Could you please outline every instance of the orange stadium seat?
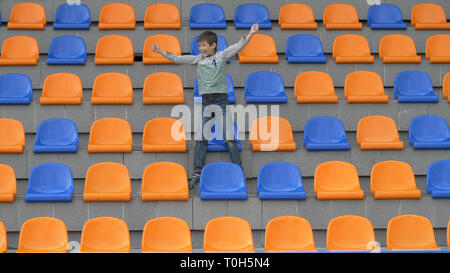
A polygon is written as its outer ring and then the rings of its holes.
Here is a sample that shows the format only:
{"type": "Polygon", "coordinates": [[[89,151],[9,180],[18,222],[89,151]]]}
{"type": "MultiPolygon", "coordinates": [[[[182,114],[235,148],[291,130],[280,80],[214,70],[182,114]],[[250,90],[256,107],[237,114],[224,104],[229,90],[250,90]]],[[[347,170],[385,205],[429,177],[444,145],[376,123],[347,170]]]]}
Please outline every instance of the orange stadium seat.
{"type": "Polygon", "coordinates": [[[364,36],[352,34],[345,34],[335,38],[333,45],[333,59],[338,63],[374,63],[374,58],[370,52],[370,48],[369,44],[367,40],[364,36]]]}
{"type": "Polygon", "coordinates": [[[370,184],[371,184],[371,194],[374,195],[375,199],[421,199],[421,192],[417,187],[415,181],[414,173],[410,165],[404,162],[389,160],[376,163],[372,168],[370,184]]]}
{"type": "Polygon", "coordinates": [[[130,252],[131,249],[130,244],[130,236],[128,227],[125,221],[112,217],[97,217],[89,220],[84,224],[81,235],[80,252],[94,252],[98,253],[115,252],[130,252]]]}
{"type": "Polygon", "coordinates": [[[414,41],[411,37],[405,35],[397,34],[385,35],[380,41],[379,46],[379,56],[383,63],[421,63],[421,57],[417,55],[416,49],[414,41]]]}
{"type": "Polygon", "coordinates": [[[44,29],[46,22],[46,18],[45,9],[43,5],[36,3],[27,2],[25,3],[21,3],[17,4],[12,7],[10,15],[10,19],[7,25],[7,29],[40,29],[40,30],[44,29]]]}
{"type": "Polygon", "coordinates": [[[9,166],[4,164],[0,164],[0,202],[12,202],[14,201],[17,190],[16,176],[15,172],[13,168],[9,166]]]}
{"type": "Polygon", "coordinates": [[[109,4],[105,4],[102,8],[100,13],[99,22],[98,26],[100,30],[111,29],[135,29],[136,22],[134,8],[130,4],[122,3],[111,3],[109,4]]]}
{"type": "Polygon", "coordinates": [[[188,180],[186,172],[183,166],[179,164],[171,162],[157,162],[147,166],[144,171],[142,178],[142,188],[141,195],[143,201],[170,200],[188,200],[189,198],[188,180]]]}
{"type": "Polygon", "coordinates": [[[130,124],[125,120],[118,118],[105,118],[94,121],[91,127],[89,139],[88,152],[91,153],[108,153],[117,152],[121,153],[126,152],[132,152],[132,132],[130,124]]]}
{"type": "Polygon", "coordinates": [[[20,121],[12,119],[4,118],[0,118],[0,153],[23,153],[25,146],[25,131],[23,125],[20,121]]]}
{"type": "Polygon", "coordinates": [[[0,66],[21,65],[37,65],[39,58],[39,47],[37,42],[35,38],[27,36],[15,36],[6,38],[3,42],[0,59],[0,66]]]}
{"type": "Polygon", "coordinates": [[[183,82],[180,76],[174,73],[166,72],[159,72],[148,75],[145,79],[143,91],[143,104],[184,104],[184,93],[183,82]]]}
{"type": "Polygon", "coordinates": [[[364,199],[364,193],[360,186],[359,181],[358,173],[354,165],[348,162],[336,161],[327,161],[329,162],[324,162],[318,165],[315,171],[314,180],[314,191],[318,200],[335,199],[364,199]]]}
{"type": "Polygon", "coordinates": [[[6,229],[3,223],[3,222],[0,221],[0,253],[6,253],[7,251],[7,234],[6,229]]]}
{"type": "Polygon", "coordinates": [[[295,94],[297,103],[338,103],[338,98],[335,93],[333,81],[330,75],[327,73],[316,71],[307,71],[297,75],[295,83],[295,94]]]}
{"type": "Polygon", "coordinates": [[[145,40],[143,52],[143,64],[172,64],[173,62],[167,59],[161,55],[152,51],[152,44],[154,43],[159,45],[161,49],[172,53],[176,55],[181,55],[181,48],[180,43],[177,37],[171,35],[165,34],[155,34],[157,35],[150,36],[145,40]]]}
{"type": "Polygon", "coordinates": [[[360,119],[357,126],[357,143],[361,150],[388,149],[398,149],[400,150],[404,148],[404,143],[400,140],[398,130],[395,121],[391,118],[386,116],[378,115],[372,115],[360,119]]]}
{"type": "Polygon", "coordinates": [[[315,251],[316,249],[311,225],[307,219],[296,216],[282,216],[271,219],[267,224],[265,234],[265,251],[315,251]]]}
{"type": "Polygon", "coordinates": [[[347,74],[345,81],[345,86],[344,91],[345,97],[349,103],[388,103],[388,96],[385,94],[383,81],[379,74],[374,72],[368,71],[358,71],[347,74]]]}
{"type": "Polygon", "coordinates": [[[326,29],[362,29],[362,24],[360,23],[357,11],[355,7],[348,4],[339,3],[335,4],[331,4],[325,7],[323,15],[323,23],[326,29]]]}
{"type": "Polygon", "coordinates": [[[417,29],[450,29],[450,23],[447,22],[447,18],[443,7],[437,4],[431,3],[424,3],[416,5],[412,8],[411,17],[411,24],[417,29]]]}
{"type": "Polygon", "coordinates": [[[159,217],[148,221],[144,227],[142,239],[142,252],[192,252],[192,243],[190,227],[184,220],[174,217],[159,217]]]}
{"type": "Polygon", "coordinates": [[[69,73],[55,73],[46,77],[43,85],[42,94],[40,100],[40,104],[46,105],[49,104],[81,104],[83,99],[82,84],[80,77],[77,75],[69,73]]]}
{"type": "Polygon", "coordinates": [[[393,218],[389,221],[387,228],[387,249],[394,250],[419,250],[440,249],[436,243],[435,236],[432,224],[430,220],[422,216],[416,215],[401,215],[393,218]]]}
{"type": "Polygon", "coordinates": [[[142,152],[186,152],[187,148],[186,147],[185,132],[183,124],[180,120],[172,118],[164,117],[160,117],[148,121],[145,125],[143,136],[143,143],[142,152]]]}
{"type": "Polygon", "coordinates": [[[438,34],[440,35],[435,35],[428,38],[426,44],[426,59],[430,61],[430,63],[450,63],[450,34],[438,34]]]}
{"type": "Polygon", "coordinates": [[[134,64],[134,52],[132,43],[131,39],[125,36],[119,35],[108,35],[102,37],[98,39],[96,48],[95,59],[95,65],[121,64],[134,64]]]}
{"type": "Polygon", "coordinates": [[[207,223],[204,232],[203,248],[205,252],[225,252],[229,251],[236,252],[245,252],[254,251],[253,237],[251,228],[248,222],[241,218],[230,216],[226,216],[222,217],[218,217],[211,220],[207,223]]]}
{"type": "Polygon", "coordinates": [[[133,104],[133,89],[132,82],[129,76],[121,73],[113,72],[98,75],[94,81],[92,95],[91,100],[91,104],[133,104]]]}
{"type": "Polygon", "coordinates": [[[355,251],[372,250],[376,246],[375,241],[375,235],[373,226],[369,219],[360,216],[352,215],[344,215],[333,218],[329,223],[327,230],[327,250],[336,251],[355,251]]]}
{"type": "Polygon", "coordinates": [[[279,24],[281,29],[317,29],[317,24],[315,21],[313,11],[311,7],[305,4],[297,3],[291,3],[283,5],[280,9],[279,14],[279,24]]]}
{"type": "Polygon", "coordinates": [[[63,253],[68,251],[68,232],[65,223],[57,218],[49,217],[38,217],[26,221],[22,226],[20,233],[17,253],[54,253],[59,252],[63,253]]]}
{"type": "Polygon", "coordinates": [[[253,38],[249,41],[245,48],[238,53],[238,56],[240,63],[278,63],[278,57],[275,42],[273,38],[267,35],[263,34],[254,34],[253,38]]]}
{"type": "Polygon", "coordinates": [[[84,201],[130,201],[131,197],[131,181],[128,169],[125,165],[113,162],[102,162],[90,166],[86,174],[85,182],[85,186],[83,198],[84,201]]]}
{"type": "Polygon", "coordinates": [[[250,141],[251,147],[253,151],[296,151],[296,144],[294,141],[292,129],[289,121],[283,118],[274,116],[266,116],[258,119],[254,121],[251,127],[250,136],[250,141]]]}
{"type": "Polygon", "coordinates": [[[181,29],[180,17],[180,13],[178,8],[176,5],[165,3],[155,3],[157,4],[152,4],[147,7],[145,15],[144,29],[181,29]]]}
{"type": "Polygon", "coordinates": [[[448,73],[444,76],[443,84],[442,89],[443,87],[443,98],[448,100],[449,104],[450,102],[450,72],[446,72],[448,73]]]}

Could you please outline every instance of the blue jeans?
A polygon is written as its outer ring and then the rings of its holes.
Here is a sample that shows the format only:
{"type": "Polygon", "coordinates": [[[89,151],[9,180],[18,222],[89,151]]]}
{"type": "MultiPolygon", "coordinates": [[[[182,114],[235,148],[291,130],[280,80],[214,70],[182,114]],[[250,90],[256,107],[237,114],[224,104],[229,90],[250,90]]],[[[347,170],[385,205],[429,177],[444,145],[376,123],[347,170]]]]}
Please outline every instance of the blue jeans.
{"type": "MultiPolygon", "coordinates": [[[[205,127],[205,124],[212,119],[217,119],[222,126],[224,141],[228,148],[231,157],[231,161],[237,165],[241,165],[241,161],[239,149],[237,143],[234,138],[234,129],[231,117],[226,119],[226,115],[228,100],[228,94],[223,94],[218,93],[214,94],[208,94],[202,95],[202,132],[205,127]],[[211,107],[215,107],[217,106],[216,110],[221,109],[222,115],[220,115],[220,111],[214,111],[214,108],[211,113],[211,107]]],[[[201,172],[201,171],[205,164],[208,144],[208,138],[205,138],[205,134],[201,133],[201,140],[196,141],[194,157],[194,172],[201,172]]]]}

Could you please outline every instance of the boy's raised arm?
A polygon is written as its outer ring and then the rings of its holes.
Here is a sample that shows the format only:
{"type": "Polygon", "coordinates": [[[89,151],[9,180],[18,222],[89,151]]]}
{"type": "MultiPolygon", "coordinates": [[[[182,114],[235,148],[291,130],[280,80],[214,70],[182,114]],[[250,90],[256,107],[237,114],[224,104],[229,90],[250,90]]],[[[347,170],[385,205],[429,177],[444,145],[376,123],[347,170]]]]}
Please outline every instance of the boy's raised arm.
{"type": "Polygon", "coordinates": [[[176,55],[170,52],[162,50],[157,44],[152,44],[152,50],[157,53],[170,60],[175,63],[182,64],[180,63],[191,64],[196,64],[198,61],[198,57],[194,55],[184,55],[182,56],[176,55]]]}
{"type": "Polygon", "coordinates": [[[238,42],[232,45],[225,49],[222,53],[224,58],[227,59],[235,55],[245,47],[255,33],[259,31],[259,26],[256,22],[251,28],[248,34],[240,39],[238,42]]]}

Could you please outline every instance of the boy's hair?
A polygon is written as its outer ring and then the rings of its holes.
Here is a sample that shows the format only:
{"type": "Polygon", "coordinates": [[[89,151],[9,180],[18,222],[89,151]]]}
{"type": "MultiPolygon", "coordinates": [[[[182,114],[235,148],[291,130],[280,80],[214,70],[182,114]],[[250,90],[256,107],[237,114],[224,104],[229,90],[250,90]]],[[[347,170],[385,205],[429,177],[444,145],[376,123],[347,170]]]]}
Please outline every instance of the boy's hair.
{"type": "Polygon", "coordinates": [[[218,39],[216,33],[215,33],[211,31],[205,31],[199,35],[198,42],[201,42],[206,41],[209,45],[213,45],[211,44],[216,43],[216,49],[217,51],[217,47],[218,39]]]}

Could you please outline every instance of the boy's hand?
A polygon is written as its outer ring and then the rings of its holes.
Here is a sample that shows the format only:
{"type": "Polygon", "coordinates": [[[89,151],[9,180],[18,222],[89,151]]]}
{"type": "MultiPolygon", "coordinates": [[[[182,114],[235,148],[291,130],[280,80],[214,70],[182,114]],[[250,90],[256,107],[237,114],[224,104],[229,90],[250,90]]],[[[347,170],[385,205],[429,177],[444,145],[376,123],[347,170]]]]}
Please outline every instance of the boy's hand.
{"type": "Polygon", "coordinates": [[[256,24],[253,24],[249,32],[250,35],[252,35],[259,31],[259,24],[255,23],[256,24]]]}
{"type": "Polygon", "coordinates": [[[160,47],[156,44],[154,43],[153,42],[152,47],[153,52],[160,53],[161,51],[160,47]]]}

